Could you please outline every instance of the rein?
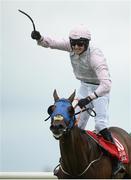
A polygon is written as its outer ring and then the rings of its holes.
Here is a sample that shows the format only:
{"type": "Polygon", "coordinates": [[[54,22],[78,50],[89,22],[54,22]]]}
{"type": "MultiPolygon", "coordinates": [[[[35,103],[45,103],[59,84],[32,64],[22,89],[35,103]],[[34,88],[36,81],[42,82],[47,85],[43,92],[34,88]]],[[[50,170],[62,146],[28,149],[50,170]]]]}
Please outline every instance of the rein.
{"type": "MultiPolygon", "coordinates": [[[[74,176],[80,176],[81,176],[86,173],[93,163],[97,162],[97,161],[101,160],[103,153],[101,152],[100,156],[96,159],[95,159],[89,163],[89,164],[84,170],[84,172],[83,170],[80,174],[74,176]]],[[[61,164],[62,163],[58,164],[54,170],[54,172],[56,168],[59,167],[60,167],[63,173],[69,176],[73,176],[75,175],[72,175],[63,169],[63,168],[61,164]]]]}

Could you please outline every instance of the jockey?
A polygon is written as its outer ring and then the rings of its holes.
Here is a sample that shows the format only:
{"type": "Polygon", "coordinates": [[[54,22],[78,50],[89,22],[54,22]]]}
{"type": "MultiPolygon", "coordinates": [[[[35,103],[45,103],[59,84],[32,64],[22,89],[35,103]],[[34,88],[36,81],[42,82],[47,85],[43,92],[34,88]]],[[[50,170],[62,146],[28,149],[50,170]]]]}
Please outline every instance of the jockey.
{"type": "MultiPolygon", "coordinates": [[[[108,129],[109,123],[108,113],[109,99],[109,95],[111,88],[111,80],[107,63],[105,58],[101,50],[95,47],[90,43],[91,39],[91,33],[85,25],[79,25],[71,30],[69,34],[69,39],[63,39],[59,40],[44,36],[43,38],[38,31],[33,31],[30,36],[37,41],[38,45],[48,48],[57,49],[69,52],[71,62],[75,76],[81,83],[78,94],[78,106],[76,111],[79,111],[79,108],[82,108],[86,106],[92,107],[96,110],[95,124],[95,128],[97,133],[99,133],[107,140],[114,143],[111,133],[108,129]]],[[[89,116],[87,112],[83,112],[81,115],[80,120],[78,125],[80,129],[85,129],[89,116]]],[[[113,169],[113,173],[114,175],[121,171],[125,169],[122,163],[117,159],[115,161],[115,166],[113,169]]]]}

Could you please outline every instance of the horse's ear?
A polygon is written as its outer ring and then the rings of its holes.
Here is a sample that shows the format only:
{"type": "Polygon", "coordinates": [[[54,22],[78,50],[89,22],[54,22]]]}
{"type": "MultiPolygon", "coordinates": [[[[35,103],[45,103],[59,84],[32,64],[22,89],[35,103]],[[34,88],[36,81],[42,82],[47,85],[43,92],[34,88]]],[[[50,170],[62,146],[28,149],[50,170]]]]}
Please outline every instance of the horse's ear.
{"type": "Polygon", "coordinates": [[[74,102],[73,101],[75,97],[76,90],[74,90],[74,91],[68,99],[70,102],[74,102]]]}
{"type": "Polygon", "coordinates": [[[53,96],[55,101],[59,100],[59,99],[56,89],[55,89],[53,93],[53,96]]]}

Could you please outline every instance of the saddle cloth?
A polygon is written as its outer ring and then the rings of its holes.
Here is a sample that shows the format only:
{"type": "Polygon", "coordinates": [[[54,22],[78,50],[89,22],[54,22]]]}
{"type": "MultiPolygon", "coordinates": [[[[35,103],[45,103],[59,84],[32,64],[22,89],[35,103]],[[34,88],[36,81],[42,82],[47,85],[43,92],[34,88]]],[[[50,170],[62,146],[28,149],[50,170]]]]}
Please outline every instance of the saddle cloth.
{"type": "Polygon", "coordinates": [[[96,141],[98,145],[99,145],[107,151],[113,156],[117,157],[121,162],[127,164],[129,162],[129,158],[127,152],[126,152],[124,147],[120,141],[113,135],[113,138],[115,142],[115,144],[112,143],[106,140],[102,137],[102,135],[94,133],[96,132],[90,131],[88,130],[88,131],[85,132],[96,141]]]}

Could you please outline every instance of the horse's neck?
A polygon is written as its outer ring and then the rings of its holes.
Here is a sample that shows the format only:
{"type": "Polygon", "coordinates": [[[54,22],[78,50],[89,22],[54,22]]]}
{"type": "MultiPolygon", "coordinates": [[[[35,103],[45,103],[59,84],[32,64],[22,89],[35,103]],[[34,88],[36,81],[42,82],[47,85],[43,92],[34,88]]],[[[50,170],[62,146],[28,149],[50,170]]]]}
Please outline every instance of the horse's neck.
{"type": "Polygon", "coordinates": [[[61,152],[62,162],[64,165],[66,169],[72,169],[73,171],[74,166],[78,166],[78,164],[81,165],[81,168],[85,167],[85,164],[88,164],[88,161],[90,161],[90,156],[88,159],[87,155],[89,155],[91,150],[88,142],[89,141],[85,142],[81,135],[81,131],[78,127],[74,127],[71,131],[70,134],[64,137],[60,140],[60,148],[61,152]]]}

